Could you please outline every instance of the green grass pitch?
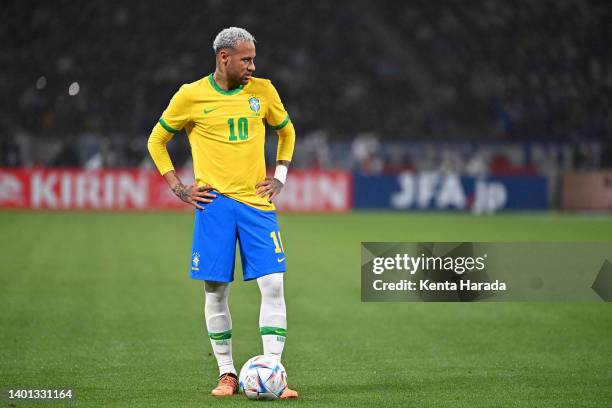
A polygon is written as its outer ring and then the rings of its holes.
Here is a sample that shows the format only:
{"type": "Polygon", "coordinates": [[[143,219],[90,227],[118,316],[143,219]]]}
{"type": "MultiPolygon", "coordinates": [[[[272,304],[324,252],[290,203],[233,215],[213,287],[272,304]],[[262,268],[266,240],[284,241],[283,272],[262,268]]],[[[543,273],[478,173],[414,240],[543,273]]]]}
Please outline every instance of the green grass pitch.
{"type": "MultiPolygon", "coordinates": [[[[612,218],[603,216],[567,216],[552,214],[483,216],[440,214],[356,213],[347,215],[281,215],[280,220],[289,270],[285,280],[289,322],[288,335],[283,361],[288,371],[290,385],[301,392],[300,400],[269,402],[289,406],[515,407],[612,407],[612,305],[604,303],[360,303],[360,241],[612,241],[612,218]]],[[[239,396],[219,400],[209,396],[218,372],[203,325],[203,285],[188,278],[191,247],[192,215],[174,213],[71,213],[1,212],[0,219],[0,388],[75,388],[76,400],[70,406],[223,407],[260,405],[239,396]]],[[[231,289],[235,363],[239,367],[246,359],[261,352],[258,324],[259,293],[255,283],[236,282],[231,289]]]]}

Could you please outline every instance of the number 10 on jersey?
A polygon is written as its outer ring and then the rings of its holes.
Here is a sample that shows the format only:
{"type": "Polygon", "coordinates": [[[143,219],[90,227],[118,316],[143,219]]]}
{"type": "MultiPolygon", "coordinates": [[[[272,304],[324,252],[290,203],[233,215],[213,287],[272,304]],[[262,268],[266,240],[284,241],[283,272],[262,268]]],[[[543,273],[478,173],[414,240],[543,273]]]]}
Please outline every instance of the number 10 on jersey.
{"type": "Polygon", "coordinates": [[[245,117],[240,117],[237,121],[238,135],[238,139],[235,131],[235,123],[234,118],[228,119],[229,131],[229,141],[235,141],[239,139],[242,140],[248,140],[248,119],[245,117]]]}
{"type": "Polygon", "coordinates": [[[280,231],[272,231],[271,233],[270,231],[270,236],[272,239],[274,243],[275,247],[275,253],[284,253],[284,250],[281,237],[280,231]]]}

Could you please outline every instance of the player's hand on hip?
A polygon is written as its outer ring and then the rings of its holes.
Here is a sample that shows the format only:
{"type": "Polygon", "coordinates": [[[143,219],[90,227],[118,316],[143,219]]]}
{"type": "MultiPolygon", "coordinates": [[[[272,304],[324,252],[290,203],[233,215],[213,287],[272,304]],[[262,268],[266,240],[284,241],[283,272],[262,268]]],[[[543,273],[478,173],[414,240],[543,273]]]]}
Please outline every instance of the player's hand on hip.
{"type": "Polygon", "coordinates": [[[206,204],[211,203],[216,196],[216,194],[212,192],[213,187],[207,184],[203,186],[198,186],[195,183],[187,186],[179,184],[173,188],[173,192],[183,201],[199,209],[205,209],[201,204],[206,204]]]}
{"type": "Polygon", "coordinates": [[[271,177],[267,177],[264,181],[261,182],[256,185],[256,194],[261,197],[266,198],[271,202],[281,191],[284,186],[282,182],[277,179],[271,177]]]}

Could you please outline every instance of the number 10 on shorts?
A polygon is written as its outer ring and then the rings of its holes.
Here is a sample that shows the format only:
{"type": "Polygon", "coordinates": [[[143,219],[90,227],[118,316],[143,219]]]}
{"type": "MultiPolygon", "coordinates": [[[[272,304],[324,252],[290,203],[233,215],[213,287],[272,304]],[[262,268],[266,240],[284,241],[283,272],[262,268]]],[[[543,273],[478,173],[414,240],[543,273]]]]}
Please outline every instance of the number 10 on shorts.
{"type": "Polygon", "coordinates": [[[280,231],[272,231],[271,233],[270,231],[270,236],[272,239],[274,243],[275,247],[275,253],[284,253],[284,250],[281,237],[280,231]]]}

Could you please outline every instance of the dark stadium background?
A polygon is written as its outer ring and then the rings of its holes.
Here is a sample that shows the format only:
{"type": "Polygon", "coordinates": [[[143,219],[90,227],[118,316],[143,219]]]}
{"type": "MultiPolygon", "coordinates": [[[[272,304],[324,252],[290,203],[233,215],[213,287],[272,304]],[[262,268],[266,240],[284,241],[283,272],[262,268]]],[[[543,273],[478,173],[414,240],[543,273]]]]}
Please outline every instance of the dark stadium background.
{"type": "MultiPolygon", "coordinates": [[[[299,403],[309,406],[612,406],[611,308],[604,302],[396,303],[360,303],[360,245],[361,241],[454,242],[609,242],[612,238],[612,53],[612,6],[607,1],[267,1],[24,1],[2,1],[0,18],[0,388],[75,388],[78,406],[243,406],[242,397],[219,401],[208,396],[216,368],[202,325],[202,289],[187,277],[193,220],[190,210],[173,197],[154,168],[146,148],[148,134],[178,86],[213,72],[212,38],[224,27],[245,26],[257,39],[256,75],[273,80],[297,130],[297,144],[288,182],[277,203],[289,269],[286,286],[290,328],[284,360],[291,385],[302,393],[299,403]]],[[[236,282],[231,297],[237,366],[260,351],[257,320],[259,296],[255,285],[236,282]]],[[[179,133],[168,147],[185,180],[191,171],[187,138],[179,133]]],[[[272,131],[265,149],[268,166],[274,162],[276,138],[272,131]]]]}
{"type": "MultiPolygon", "coordinates": [[[[611,12],[607,2],[562,0],[558,1],[393,2],[288,2],[282,1],[232,2],[215,0],[199,2],[162,1],[107,2],[33,1],[5,2],[1,8],[3,49],[1,56],[1,125],[3,166],[82,166],[93,152],[104,150],[103,166],[135,166],[147,159],[146,136],[179,84],[196,80],[215,69],[211,41],[220,29],[231,25],[245,26],[258,40],[257,74],[274,80],[294,120],[301,144],[322,133],[330,144],[370,132],[380,140],[521,140],[569,142],[577,157],[574,164],[591,168],[611,165],[610,148],[612,121],[610,116],[612,77],[609,45],[612,41],[611,12]],[[597,157],[581,157],[579,146],[584,140],[600,143],[597,157]],[[79,83],[79,93],[71,98],[67,90],[72,82],[79,83]],[[80,149],[76,145],[83,138],[92,140],[80,149]]],[[[186,159],[185,138],[177,138],[172,149],[179,163],[186,159]]],[[[325,165],[332,166],[344,160],[333,155],[325,165]]],[[[310,163],[297,152],[296,161],[305,167],[310,163]]]]}

